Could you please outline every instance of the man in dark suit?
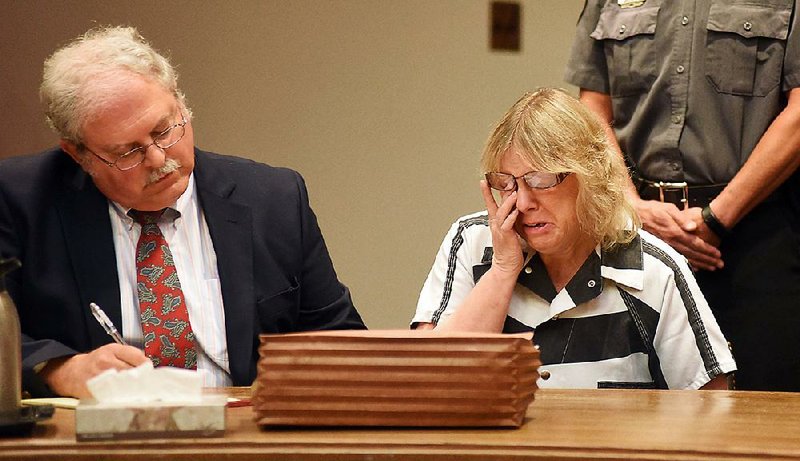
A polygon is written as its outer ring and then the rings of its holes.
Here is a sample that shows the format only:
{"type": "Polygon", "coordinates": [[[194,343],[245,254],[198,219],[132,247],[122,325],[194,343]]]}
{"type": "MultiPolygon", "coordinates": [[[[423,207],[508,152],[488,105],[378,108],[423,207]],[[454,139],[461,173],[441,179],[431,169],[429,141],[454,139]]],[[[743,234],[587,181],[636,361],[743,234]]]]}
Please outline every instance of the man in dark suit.
{"type": "Polygon", "coordinates": [[[0,256],[19,258],[24,266],[7,277],[7,287],[18,308],[23,336],[23,388],[36,392],[51,391],[59,395],[87,396],[86,380],[109,368],[122,369],[161,359],[149,353],[145,309],[140,310],[143,290],[137,243],[144,225],[135,220],[136,213],[157,211],[159,235],[165,237],[165,261],[176,269],[181,302],[188,310],[192,366],[204,372],[206,386],[249,385],[256,376],[258,334],[311,330],[365,328],[346,287],[338,280],[308,199],[304,182],[298,173],[242,159],[209,153],[194,148],[191,118],[172,66],[131,28],[106,28],[91,31],[47,58],[41,92],[49,121],[61,138],[60,148],[32,156],[13,158],[0,162],[0,256]],[[88,308],[91,302],[98,303],[121,332],[127,344],[114,344],[88,308]]]}

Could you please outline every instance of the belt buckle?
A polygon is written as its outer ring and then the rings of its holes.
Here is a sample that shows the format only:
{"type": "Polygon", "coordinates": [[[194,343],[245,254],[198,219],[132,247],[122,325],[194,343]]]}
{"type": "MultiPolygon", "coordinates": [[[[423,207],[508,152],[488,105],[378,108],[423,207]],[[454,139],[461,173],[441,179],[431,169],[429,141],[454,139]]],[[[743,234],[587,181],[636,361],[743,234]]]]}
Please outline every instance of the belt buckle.
{"type": "Polygon", "coordinates": [[[684,210],[689,209],[688,198],[688,184],[685,182],[670,182],[658,181],[653,184],[659,189],[659,199],[661,202],[665,202],[664,192],[674,190],[680,190],[684,193],[681,201],[684,210]]]}

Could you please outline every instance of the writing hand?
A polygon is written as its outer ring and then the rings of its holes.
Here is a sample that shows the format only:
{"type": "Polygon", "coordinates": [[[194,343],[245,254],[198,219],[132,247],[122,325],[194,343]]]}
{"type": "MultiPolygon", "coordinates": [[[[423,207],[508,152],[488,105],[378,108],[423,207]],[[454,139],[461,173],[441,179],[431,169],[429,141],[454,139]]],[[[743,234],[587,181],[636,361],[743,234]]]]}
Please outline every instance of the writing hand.
{"type": "Polygon", "coordinates": [[[141,365],[149,360],[142,350],[132,346],[122,345],[114,343],[105,345],[88,353],[50,360],[45,367],[41,370],[40,375],[55,393],[62,396],[68,396],[82,398],[91,397],[86,384],[87,380],[108,369],[122,370],[141,365]]]}

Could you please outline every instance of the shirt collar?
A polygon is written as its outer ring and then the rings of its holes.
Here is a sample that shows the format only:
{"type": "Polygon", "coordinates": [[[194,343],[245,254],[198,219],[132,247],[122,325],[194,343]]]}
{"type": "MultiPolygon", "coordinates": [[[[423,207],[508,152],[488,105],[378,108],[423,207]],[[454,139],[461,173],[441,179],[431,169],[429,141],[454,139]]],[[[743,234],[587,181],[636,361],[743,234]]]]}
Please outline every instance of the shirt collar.
{"type": "MultiPolygon", "coordinates": [[[[194,177],[194,173],[192,172],[189,177],[189,181],[186,189],[178,198],[175,202],[167,207],[177,212],[177,217],[174,222],[181,218],[180,217],[185,215],[187,211],[195,202],[195,194],[196,196],[194,177]]],[[[129,229],[133,227],[134,221],[127,213],[132,209],[129,207],[125,207],[114,201],[109,201],[111,204],[114,211],[122,221],[129,229]]]]}
{"type": "Polygon", "coordinates": [[[601,275],[605,278],[609,279],[621,285],[638,290],[643,290],[644,285],[643,248],[641,238],[638,233],[631,242],[618,245],[611,249],[602,253],[601,275]]]}
{"type": "Polygon", "coordinates": [[[603,287],[602,279],[608,279],[618,284],[635,289],[642,289],[644,282],[643,259],[641,238],[637,235],[630,243],[620,244],[609,250],[604,250],[598,245],[585,261],[581,267],[565,287],[561,294],[556,291],[538,254],[533,256],[518,277],[518,283],[526,287],[550,303],[561,302],[555,298],[568,297],[564,302],[572,306],[576,306],[599,296],[603,287]]]}

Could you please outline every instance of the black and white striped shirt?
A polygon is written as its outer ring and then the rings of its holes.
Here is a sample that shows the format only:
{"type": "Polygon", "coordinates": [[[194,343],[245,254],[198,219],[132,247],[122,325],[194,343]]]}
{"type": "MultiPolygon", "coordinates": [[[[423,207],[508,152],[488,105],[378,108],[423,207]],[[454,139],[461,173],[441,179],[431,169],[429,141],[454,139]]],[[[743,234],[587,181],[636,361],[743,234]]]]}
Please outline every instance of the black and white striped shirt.
{"type": "MultiPolygon", "coordinates": [[[[647,387],[696,390],[719,374],[735,371],[735,364],[724,337],[684,258],[664,242],[644,230],[630,243],[605,252],[598,246],[568,284],[557,293],[538,255],[533,255],[520,273],[510,304],[503,332],[535,331],[534,341],[541,349],[542,370],[550,371],[551,379],[539,382],[540,387],[569,388],[620,387],[647,387]]],[[[446,321],[491,265],[493,251],[486,212],[461,217],[448,232],[423,287],[412,323],[446,321]]]]}

